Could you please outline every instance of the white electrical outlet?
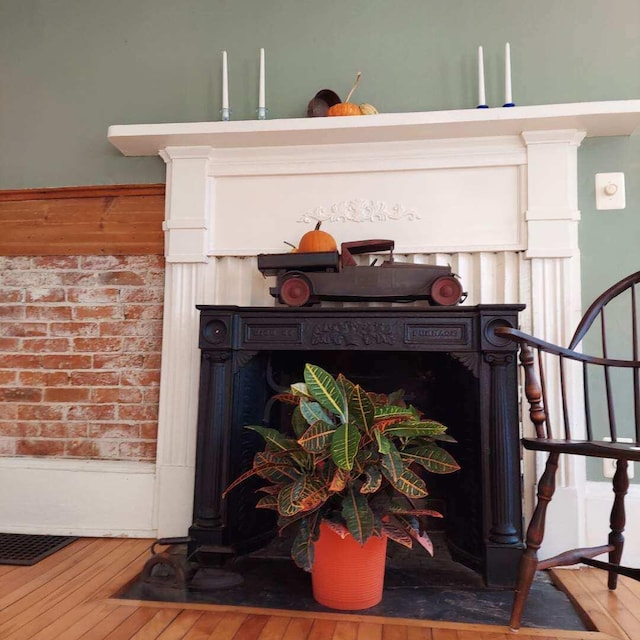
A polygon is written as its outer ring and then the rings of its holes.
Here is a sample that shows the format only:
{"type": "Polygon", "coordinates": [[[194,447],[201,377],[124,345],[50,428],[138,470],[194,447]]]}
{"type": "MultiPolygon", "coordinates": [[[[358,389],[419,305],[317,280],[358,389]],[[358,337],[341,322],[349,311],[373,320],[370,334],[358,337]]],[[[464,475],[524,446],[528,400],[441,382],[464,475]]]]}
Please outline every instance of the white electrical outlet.
{"type": "Polygon", "coordinates": [[[624,209],[626,205],[625,196],[625,186],[624,173],[599,173],[595,175],[596,210],[609,210],[624,209]]]}
{"type": "MultiPolygon", "coordinates": [[[[616,459],[603,459],[603,473],[605,478],[613,478],[616,470],[616,459]]],[[[629,479],[634,478],[634,463],[629,461],[628,466],[628,475],[629,479]]],[[[623,443],[632,443],[634,440],[630,438],[618,438],[617,441],[623,443]]],[[[612,438],[606,437],[603,439],[610,442],[612,438]]]]}

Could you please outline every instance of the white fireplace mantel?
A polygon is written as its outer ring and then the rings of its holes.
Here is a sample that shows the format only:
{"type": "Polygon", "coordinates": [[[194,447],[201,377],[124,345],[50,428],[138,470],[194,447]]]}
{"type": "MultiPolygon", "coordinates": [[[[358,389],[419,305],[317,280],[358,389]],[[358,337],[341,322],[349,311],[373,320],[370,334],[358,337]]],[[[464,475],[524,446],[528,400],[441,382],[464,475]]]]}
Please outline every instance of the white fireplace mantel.
{"type": "Polygon", "coordinates": [[[111,125],[108,131],[109,141],[126,156],[154,156],[167,147],[210,146],[215,149],[258,147],[339,144],[466,138],[519,135],[524,131],[563,130],[572,129],[582,131],[589,137],[630,135],[640,128],[640,100],[628,100],[484,109],[470,109],[426,112],[381,114],[370,116],[231,121],[153,124],[111,125]]]}
{"type": "MultiPolygon", "coordinates": [[[[640,130],[640,100],[330,118],[308,118],[258,121],[117,125],[109,127],[109,140],[126,156],[160,155],[167,164],[165,247],[167,263],[158,448],[150,522],[158,536],[184,535],[191,522],[195,452],[199,360],[197,304],[271,305],[267,284],[255,268],[255,254],[283,250],[282,240],[294,241],[319,218],[339,240],[394,237],[397,251],[409,260],[451,264],[469,290],[467,304],[524,302],[528,307],[521,317],[521,326],[552,342],[566,342],[581,315],[577,190],[577,150],[584,136],[625,136],[640,130]]],[[[554,507],[565,516],[560,528],[574,532],[576,546],[585,546],[592,534],[585,468],[578,463],[565,466],[554,507]]],[[[535,459],[525,462],[525,494],[529,505],[536,475],[535,459]]],[[[556,552],[553,529],[544,541],[548,552],[556,552]]]]}

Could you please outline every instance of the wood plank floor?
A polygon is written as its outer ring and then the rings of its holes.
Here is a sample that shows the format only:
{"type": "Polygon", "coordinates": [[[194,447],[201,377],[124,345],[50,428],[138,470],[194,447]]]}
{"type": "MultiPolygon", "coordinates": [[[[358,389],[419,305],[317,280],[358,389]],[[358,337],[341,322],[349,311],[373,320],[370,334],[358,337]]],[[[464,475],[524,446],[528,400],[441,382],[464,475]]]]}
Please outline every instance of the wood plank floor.
{"type": "Polygon", "coordinates": [[[640,587],[624,580],[616,594],[611,595],[591,570],[564,572],[558,579],[584,606],[601,631],[587,632],[523,629],[515,636],[505,627],[385,618],[335,613],[322,614],[241,607],[171,603],[154,603],[114,599],[113,594],[137,575],[148,557],[149,540],[119,539],[81,539],[31,567],[0,566],[0,640],[376,640],[503,640],[512,636],[525,640],[555,640],[563,638],[601,640],[617,638],[640,640],[640,587]]]}

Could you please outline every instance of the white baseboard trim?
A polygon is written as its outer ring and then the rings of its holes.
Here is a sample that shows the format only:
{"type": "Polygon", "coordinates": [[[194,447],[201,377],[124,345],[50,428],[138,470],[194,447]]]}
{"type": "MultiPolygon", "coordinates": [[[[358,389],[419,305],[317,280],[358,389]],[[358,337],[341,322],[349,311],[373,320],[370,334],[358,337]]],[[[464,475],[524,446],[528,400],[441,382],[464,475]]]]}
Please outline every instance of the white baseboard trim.
{"type": "Polygon", "coordinates": [[[87,460],[73,460],[23,457],[25,458],[0,458],[0,531],[7,533],[20,533],[109,537],[157,537],[157,528],[154,522],[154,493],[156,478],[155,463],[87,460]]]}
{"type": "MultiPolygon", "coordinates": [[[[602,544],[606,543],[609,530],[609,517],[614,497],[611,482],[587,482],[586,491],[586,520],[587,543],[589,546],[602,544]]],[[[625,500],[626,525],[625,530],[625,544],[623,553],[622,564],[636,567],[640,567],[640,484],[631,484],[625,500]]]]}

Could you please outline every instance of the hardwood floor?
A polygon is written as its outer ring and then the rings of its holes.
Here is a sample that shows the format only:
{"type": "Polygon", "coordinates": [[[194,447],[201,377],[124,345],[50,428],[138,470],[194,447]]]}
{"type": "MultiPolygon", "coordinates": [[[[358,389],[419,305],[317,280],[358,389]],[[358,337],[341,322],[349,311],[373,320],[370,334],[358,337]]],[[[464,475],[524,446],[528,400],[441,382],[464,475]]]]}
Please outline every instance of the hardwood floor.
{"type": "Polygon", "coordinates": [[[137,575],[148,557],[149,540],[119,539],[81,539],[32,567],[0,566],[0,640],[206,640],[210,638],[216,640],[501,640],[512,637],[522,640],[554,640],[563,638],[601,640],[609,638],[640,640],[640,585],[623,579],[616,595],[610,594],[595,570],[556,572],[556,579],[580,602],[600,631],[587,632],[524,629],[512,635],[506,627],[397,619],[335,613],[323,614],[227,606],[146,602],[114,599],[113,594],[137,575]]]}

